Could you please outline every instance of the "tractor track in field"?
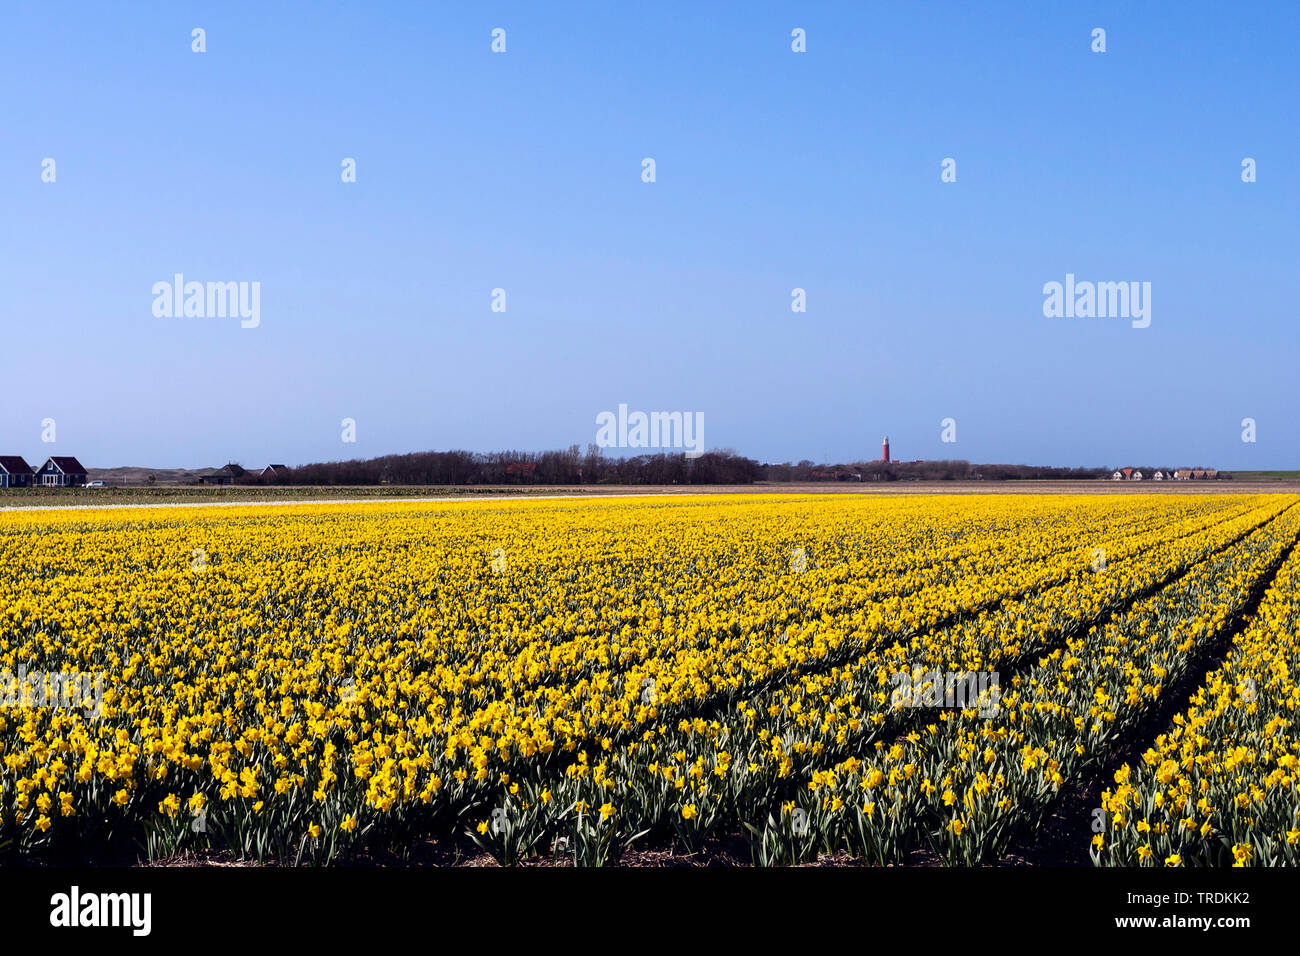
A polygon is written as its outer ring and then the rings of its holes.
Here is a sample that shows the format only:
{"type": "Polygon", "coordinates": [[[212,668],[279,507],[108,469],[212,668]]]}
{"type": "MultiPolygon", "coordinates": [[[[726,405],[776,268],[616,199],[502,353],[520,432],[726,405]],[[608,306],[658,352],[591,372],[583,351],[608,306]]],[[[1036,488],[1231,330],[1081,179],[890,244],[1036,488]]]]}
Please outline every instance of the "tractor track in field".
{"type": "MultiPolygon", "coordinates": [[[[1105,609],[1095,617],[1067,628],[1050,641],[1037,648],[1025,652],[1007,661],[1006,668],[1011,677],[1030,671],[1041,658],[1065,647],[1070,640],[1086,633],[1088,628],[1106,625],[1117,617],[1126,614],[1139,603],[1156,595],[1172,586],[1203,565],[1214,560],[1239,545],[1256,532],[1279,520],[1291,509],[1287,508],[1268,519],[1246,530],[1199,560],[1173,572],[1137,591],[1118,600],[1114,606],[1105,609]]],[[[1270,579],[1276,572],[1275,568],[1266,572],[1270,579]]]]}
{"type": "MultiPolygon", "coordinates": [[[[841,648],[807,666],[771,675],[741,690],[698,698],[660,714],[658,720],[669,724],[681,719],[716,720],[733,711],[738,700],[753,700],[807,676],[820,674],[854,661],[871,648],[856,645],[851,648],[841,648]]],[[[1286,508],[1258,522],[1185,568],[1173,570],[1137,594],[1127,596],[1089,619],[1074,626],[1047,645],[1023,655],[1024,666],[1028,666],[1082,630],[1108,621],[1116,615],[1124,613],[1143,597],[1167,588],[1169,584],[1238,544],[1250,535],[1277,520],[1291,508],[1286,508]]],[[[885,736],[898,739],[930,719],[922,712],[896,712],[904,715],[846,747],[842,756],[860,756],[873,746],[876,739],[885,736]]],[[[974,614],[996,613],[1007,599],[1002,597],[973,610],[958,611],[912,634],[892,638],[890,642],[907,641],[949,627],[974,614]]],[[[1009,599],[1017,600],[1042,594],[1068,585],[1068,579],[1030,589],[1009,599]]],[[[620,744],[636,737],[640,730],[609,733],[610,738],[620,744]]],[[[1200,534],[1233,518],[1226,518],[1188,535],[1200,534]]],[[[590,741],[597,740],[602,732],[593,730],[590,741]]],[[[789,793],[782,791],[780,803],[788,799],[789,793]]]]}
{"type": "MultiPolygon", "coordinates": [[[[1043,647],[1021,657],[1030,665],[1076,634],[1124,613],[1142,599],[1160,592],[1196,568],[1228,551],[1256,532],[1278,520],[1292,508],[1288,507],[1246,529],[1185,568],[1173,570],[1139,592],[1126,596],[1086,621],[1077,624],[1043,647]]],[[[721,694],[697,700],[679,712],[661,715],[661,720],[670,723],[680,718],[715,720],[732,711],[738,698],[752,699],[774,690],[805,674],[820,673],[856,658],[857,654],[851,654],[842,660],[821,659],[816,667],[801,669],[796,675],[786,672],[772,677],[749,688],[743,695],[721,694]]],[[[820,756],[823,761],[866,754],[881,736],[900,738],[929,719],[924,713],[907,712],[899,719],[849,744],[837,755],[828,750],[820,756]]],[[[790,776],[786,786],[768,794],[770,806],[779,806],[801,791],[803,777],[797,772],[790,776]]],[[[1252,592],[1242,610],[1242,615],[1252,611],[1276,573],[1279,562],[1270,566],[1261,577],[1259,595],[1252,592]]],[[[917,851],[906,865],[939,865],[924,851],[917,851]]],[[[942,626],[948,626],[966,615],[960,614],[944,624],[925,629],[922,633],[930,633],[942,626]]],[[[620,743],[629,738],[627,733],[612,733],[610,738],[620,743]]],[[[1052,586],[1030,591],[1029,595],[1063,586],[1063,582],[1052,586]]],[[[1004,602],[998,601],[980,612],[995,611],[1004,602]]],[[[1071,865],[1072,861],[1062,860],[1039,865],[1071,865]]],[[[1087,860],[1086,837],[1083,843],[1083,857],[1087,860]]],[[[1295,545],[1294,539],[1285,554],[1295,545]]],[[[1185,691],[1189,695],[1195,684],[1185,691]]]]}
{"type": "Polygon", "coordinates": [[[1275,582],[1278,573],[1300,543],[1297,535],[1279,554],[1252,588],[1245,602],[1219,632],[1194,655],[1192,666],[1162,697],[1161,703],[1143,718],[1128,737],[1128,742],[1118,745],[1102,768],[1072,787],[1047,818],[1035,836],[1016,842],[1002,862],[1007,865],[1062,866],[1092,866],[1089,848],[1092,835],[1092,810],[1101,806],[1101,792],[1113,785],[1114,775],[1123,765],[1136,763],[1168,728],[1174,716],[1185,711],[1193,694],[1203,685],[1208,674],[1219,668],[1232,650],[1235,638],[1249,625],[1264,597],[1275,582]]]}
{"type": "MultiPolygon", "coordinates": [[[[1044,826],[1034,828],[1039,839],[1016,838],[1011,849],[996,865],[1034,865],[1063,866],[1091,864],[1087,850],[1090,831],[1079,838],[1079,820],[1085,831],[1091,826],[1090,808],[1099,805],[1102,785],[1132,752],[1141,753],[1145,748],[1132,743],[1072,797],[1065,798],[1070,805],[1058,801],[1044,826]],[[1031,858],[1039,843],[1046,843],[1050,831],[1052,851],[1031,858]],[[1074,847],[1083,860],[1069,857],[1066,851],[1074,847]],[[1073,830],[1067,831],[1067,822],[1072,820],[1073,830]]],[[[1238,612],[1206,646],[1205,653],[1217,655],[1203,667],[1195,662],[1186,678],[1176,683],[1160,712],[1144,718],[1135,730],[1132,740],[1141,742],[1153,739],[1158,729],[1166,726],[1170,717],[1181,710],[1206,673],[1222,659],[1233,638],[1244,626],[1273,582],[1277,572],[1300,539],[1299,534],[1265,570],[1238,612]]],[[[1199,567],[1218,558],[1256,532],[1282,518],[1292,508],[1287,508],[1270,518],[1256,524],[1201,559],[1122,599],[1092,618],[1074,625],[1047,645],[1017,658],[1021,670],[1032,667],[1034,662],[1092,626],[1103,626],[1141,601],[1159,593],[1199,567]]],[[[818,757],[823,765],[852,757],[867,759],[877,740],[899,741],[934,718],[923,710],[888,711],[885,725],[839,748],[829,748],[818,757]],[[889,720],[889,714],[900,715],[889,720]]],[[[790,776],[788,785],[773,793],[772,807],[792,799],[802,788],[803,776],[798,771],[790,776]]],[[[928,849],[917,848],[904,866],[942,865],[928,849]]]]}
{"type": "MultiPolygon", "coordinates": [[[[1289,507],[1245,530],[1216,549],[1184,567],[1172,571],[1138,591],[1120,598],[1091,617],[1066,628],[1049,641],[1008,661],[1004,678],[1002,664],[998,668],[1000,682],[1031,669],[1039,659],[1066,645],[1069,640],[1095,626],[1103,626],[1117,616],[1127,613],[1138,602],[1161,592],[1197,568],[1235,547],[1251,535],[1282,517],[1289,507]]],[[[971,611],[957,612],[916,633],[894,638],[890,644],[930,635],[954,625],[969,617],[997,613],[1007,601],[1034,598],[1068,585],[1069,579],[1029,590],[1013,597],[1000,599],[971,611]]],[[[851,662],[871,649],[864,647],[846,655],[828,655],[811,666],[776,675],[757,686],[757,693],[768,692],[803,676],[818,675],[851,662]]],[[[933,719],[923,713],[894,711],[905,715],[887,733],[896,740],[933,719]]],[[[845,756],[859,756],[876,737],[866,743],[851,749],[845,756]]],[[[734,701],[727,701],[717,712],[723,712],[733,706],[734,701]]]]}

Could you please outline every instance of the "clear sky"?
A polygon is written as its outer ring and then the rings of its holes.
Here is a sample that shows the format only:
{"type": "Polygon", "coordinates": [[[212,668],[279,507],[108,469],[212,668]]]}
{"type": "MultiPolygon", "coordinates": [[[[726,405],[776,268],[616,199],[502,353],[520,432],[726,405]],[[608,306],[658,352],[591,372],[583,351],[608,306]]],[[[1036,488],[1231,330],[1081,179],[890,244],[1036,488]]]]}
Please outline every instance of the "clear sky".
{"type": "Polygon", "coordinates": [[[427,449],[548,449],[595,441],[597,413],[618,408],[702,412],[706,443],[770,461],[874,458],[887,432],[896,457],[1080,465],[1300,466],[1300,179],[1300,3],[529,3],[6,3],[0,14],[0,383],[0,454],[76,455],[90,467],[296,463],[427,449]],[[1151,282],[1151,326],[1136,330],[1126,318],[1046,318],[1043,285],[1076,280],[1151,282]],[[191,282],[260,282],[260,325],[242,329],[239,318],[155,317],[153,285],[178,273],[191,282]],[[807,312],[791,311],[793,288],[806,289],[807,312]],[[956,420],[956,443],[941,442],[942,419],[956,420]],[[493,28],[506,30],[506,53],[491,52],[493,28]],[[356,183],[341,181],[343,158],[356,159],[356,183]],[[341,419],[356,420],[356,443],[343,443],[341,419]],[[506,289],[506,312],[491,311],[492,289],[506,289]],[[192,29],[206,30],[206,53],[192,52],[192,29]],[[1243,158],[1256,160],[1257,182],[1242,182],[1243,158]],[[1256,420],[1256,442],[1242,442],[1242,418],[1256,420]],[[940,182],[946,157],[956,160],[956,183],[940,182]],[[806,30],[806,53],[791,51],[793,29],[806,30]],[[656,182],[641,181],[644,157],[656,160],[656,182]],[[1106,29],[1106,53],[1091,51],[1096,27],[1106,29]],[[56,421],[56,443],[41,442],[45,418],[56,421]],[[55,159],[55,182],[43,182],[43,159],[55,159]]]}

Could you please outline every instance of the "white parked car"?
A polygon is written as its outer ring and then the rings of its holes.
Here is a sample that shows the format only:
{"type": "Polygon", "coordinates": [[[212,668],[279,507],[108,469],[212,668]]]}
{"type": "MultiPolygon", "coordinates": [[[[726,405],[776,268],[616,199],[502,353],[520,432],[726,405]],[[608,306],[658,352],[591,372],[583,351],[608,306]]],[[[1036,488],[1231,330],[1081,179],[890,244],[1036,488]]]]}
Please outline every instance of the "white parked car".
{"type": "Polygon", "coordinates": [[[100,480],[93,481],[86,482],[86,487],[90,488],[105,487],[104,481],[100,480]]]}

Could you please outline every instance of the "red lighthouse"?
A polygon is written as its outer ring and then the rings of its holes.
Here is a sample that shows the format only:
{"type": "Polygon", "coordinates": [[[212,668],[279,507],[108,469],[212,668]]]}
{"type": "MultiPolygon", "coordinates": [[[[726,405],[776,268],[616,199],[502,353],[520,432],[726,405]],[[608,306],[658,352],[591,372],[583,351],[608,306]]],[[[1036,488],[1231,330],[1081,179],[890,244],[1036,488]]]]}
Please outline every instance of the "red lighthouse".
{"type": "Polygon", "coordinates": [[[882,449],[882,462],[890,463],[890,449],[889,440],[886,435],[883,440],[882,449]]]}

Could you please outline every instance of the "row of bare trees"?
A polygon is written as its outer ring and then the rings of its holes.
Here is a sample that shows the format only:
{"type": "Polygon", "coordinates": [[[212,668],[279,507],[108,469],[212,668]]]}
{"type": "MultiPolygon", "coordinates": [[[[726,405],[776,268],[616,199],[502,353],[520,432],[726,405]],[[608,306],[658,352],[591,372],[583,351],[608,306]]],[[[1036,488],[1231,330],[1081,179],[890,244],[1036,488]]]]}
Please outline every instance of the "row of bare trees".
{"type": "Polygon", "coordinates": [[[605,455],[593,444],[583,453],[577,444],[563,450],[540,452],[508,451],[482,454],[459,450],[423,452],[302,465],[268,477],[249,473],[238,483],[300,485],[431,485],[748,484],[756,482],[840,482],[990,480],[1096,479],[1110,477],[1107,468],[1066,468],[1002,464],[972,464],[963,460],[904,462],[867,461],[824,465],[807,460],[764,465],[728,450],[712,451],[691,459],[684,454],[650,454],[622,457],[605,455]]]}
{"type": "Polygon", "coordinates": [[[561,451],[532,452],[512,451],[482,454],[465,451],[424,452],[303,465],[269,477],[248,476],[248,483],[296,485],[457,485],[676,484],[747,484],[763,479],[762,465],[728,451],[709,452],[692,459],[683,454],[659,454],[628,457],[608,457],[592,444],[584,455],[577,444],[561,451]]]}

